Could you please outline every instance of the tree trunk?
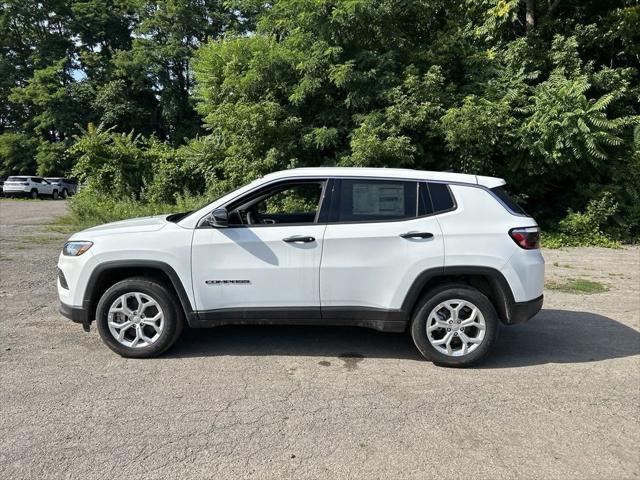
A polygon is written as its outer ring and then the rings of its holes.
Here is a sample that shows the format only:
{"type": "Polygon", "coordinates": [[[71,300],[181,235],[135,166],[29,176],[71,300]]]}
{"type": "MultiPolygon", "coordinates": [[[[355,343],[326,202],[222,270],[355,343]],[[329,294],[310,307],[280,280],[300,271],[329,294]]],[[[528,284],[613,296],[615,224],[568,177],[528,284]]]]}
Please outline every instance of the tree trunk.
{"type": "Polygon", "coordinates": [[[535,26],[535,0],[526,0],[526,16],[525,14],[526,28],[527,32],[532,31],[535,26]]]}

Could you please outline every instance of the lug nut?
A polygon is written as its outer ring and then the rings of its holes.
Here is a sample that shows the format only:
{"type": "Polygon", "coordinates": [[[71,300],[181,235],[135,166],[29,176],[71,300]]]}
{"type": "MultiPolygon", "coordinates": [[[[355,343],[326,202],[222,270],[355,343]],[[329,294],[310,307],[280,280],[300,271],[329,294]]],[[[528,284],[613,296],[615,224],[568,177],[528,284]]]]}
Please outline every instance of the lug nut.
{"type": "Polygon", "coordinates": [[[454,336],[458,336],[458,333],[456,332],[455,331],[454,336]]]}
{"type": "Polygon", "coordinates": [[[451,332],[451,328],[447,328],[448,333],[450,330],[451,332]]]}
{"type": "Polygon", "coordinates": [[[453,322],[453,320],[449,320],[449,324],[452,324],[453,322]]]}

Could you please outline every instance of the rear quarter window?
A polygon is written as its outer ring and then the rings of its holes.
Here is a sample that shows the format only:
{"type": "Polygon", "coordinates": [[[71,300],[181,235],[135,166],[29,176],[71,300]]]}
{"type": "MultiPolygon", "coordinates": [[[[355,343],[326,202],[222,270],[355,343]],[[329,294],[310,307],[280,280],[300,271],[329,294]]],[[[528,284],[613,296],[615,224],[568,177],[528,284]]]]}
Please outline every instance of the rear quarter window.
{"type": "Polygon", "coordinates": [[[507,207],[510,210],[514,213],[522,215],[527,215],[523,208],[516,203],[511,197],[504,187],[500,186],[498,187],[491,188],[491,190],[507,207]]]}
{"type": "Polygon", "coordinates": [[[456,206],[455,201],[448,185],[441,183],[428,182],[428,188],[433,210],[433,213],[440,213],[453,210],[456,206]]]}

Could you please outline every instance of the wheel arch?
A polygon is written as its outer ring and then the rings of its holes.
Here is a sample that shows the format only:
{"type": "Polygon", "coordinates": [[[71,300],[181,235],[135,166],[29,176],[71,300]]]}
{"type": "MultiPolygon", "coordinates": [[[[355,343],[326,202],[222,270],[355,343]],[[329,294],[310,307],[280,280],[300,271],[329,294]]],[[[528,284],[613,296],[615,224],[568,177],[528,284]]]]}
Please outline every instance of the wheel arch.
{"type": "Polygon", "coordinates": [[[179,300],[186,319],[193,311],[192,306],[183,284],[175,270],[168,264],[164,262],[151,260],[116,260],[99,264],[93,271],[87,283],[83,300],[83,308],[87,313],[87,323],[95,320],[97,306],[101,296],[110,286],[121,280],[137,276],[142,276],[158,280],[164,283],[173,290],[179,300]]]}
{"type": "Polygon", "coordinates": [[[501,321],[507,324],[511,323],[511,310],[515,302],[513,293],[504,275],[499,271],[491,267],[469,266],[453,266],[425,270],[416,278],[408,291],[402,304],[402,309],[407,315],[409,320],[411,319],[415,308],[420,298],[434,288],[447,283],[462,283],[472,286],[487,296],[495,308],[501,321]]]}

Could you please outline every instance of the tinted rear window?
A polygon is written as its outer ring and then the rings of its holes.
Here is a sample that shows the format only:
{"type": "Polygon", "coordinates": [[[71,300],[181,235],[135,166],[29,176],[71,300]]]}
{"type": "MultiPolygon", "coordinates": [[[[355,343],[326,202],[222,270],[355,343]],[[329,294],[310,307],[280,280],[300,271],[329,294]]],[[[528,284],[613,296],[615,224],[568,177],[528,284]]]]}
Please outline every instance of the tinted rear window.
{"type": "Polygon", "coordinates": [[[336,199],[337,205],[332,214],[331,222],[360,222],[394,220],[416,217],[417,197],[417,187],[416,182],[407,181],[377,180],[356,180],[344,179],[340,181],[336,199]]]}
{"type": "Polygon", "coordinates": [[[504,188],[505,187],[499,186],[501,187],[495,187],[490,190],[514,213],[519,214],[526,215],[526,212],[515,202],[504,188]]]}
{"type": "Polygon", "coordinates": [[[434,213],[438,213],[451,210],[455,208],[455,202],[450,190],[446,184],[429,182],[428,185],[430,196],[434,213]]]}
{"type": "Polygon", "coordinates": [[[8,177],[7,181],[27,181],[28,177],[21,177],[12,176],[8,177]]]}

